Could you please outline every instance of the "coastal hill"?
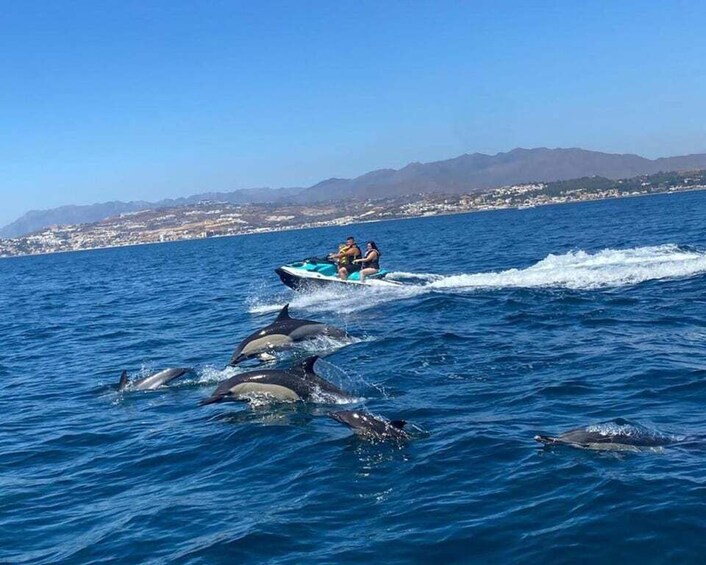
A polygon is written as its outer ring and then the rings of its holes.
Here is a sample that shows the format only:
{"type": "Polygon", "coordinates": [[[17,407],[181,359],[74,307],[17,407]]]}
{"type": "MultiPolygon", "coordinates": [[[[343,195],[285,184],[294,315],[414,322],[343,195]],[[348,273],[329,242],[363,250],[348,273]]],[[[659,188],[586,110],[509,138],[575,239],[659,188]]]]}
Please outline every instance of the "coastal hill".
{"type": "Polygon", "coordinates": [[[557,149],[538,148],[534,149],[517,149],[492,156],[478,153],[462,155],[448,160],[426,163],[412,163],[399,170],[387,169],[370,172],[354,179],[331,179],[305,189],[295,197],[298,201],[308,203],[354,196],[358,198],[386,198],[419,193],[471,193],[501,186],[532,182],[547,182],[597,176],[615,180],[660,172],[699,169],[706,167],[706,154],[700,154],[651,160],[632,154],[611,154],[580,149],[557,149]]]}
{"type": "Polygon", "coordinates": [[[280,189],[262,188],[252,188],[226,192],[208,192],[181,198],[160,200],[155,202],[141,201],[120,202],[116,201],[86,205],[68,205],[51,209],[30,211],[11,223],[0,229],[0,237],[17,237],[40,230],[53,225],[70,225],[96,222],[122,214],[192,205],[205,201],[221,202],[239,205],[277,202],[300,192],[302,188],[284,188],[280,189]]]}
{"type": "Polygon", "coordinates": [[[616,179],[652,174],[662,171],[681,171],[706,168],[706,154],[700,154],[663,158],[652,160],[630,154],[612,154],[575,148],[565,149],[534,148],[530,149],[518,149],[494,155],[476,153],[463,155],[447,160],[425,163],[412,163],[400,169],[379,169],[352,179],[331,178],[306,188],[261,188],[245,189],[229,192],[203,193],[184,198],[163,200],[156,202],[113,202],[82,206],[65,206],[49,210],[29,212],[0,230],[0,237],[15,237],[36,231],[49,226],[95,222],[121,214],[144,210],[168,208],[208,201],[236,204],[280,203],[305,204],[346,199],[392,198],[410,194],[469,194],[496,187],[531,182],[548,182],[594,176],[616,179]]]}

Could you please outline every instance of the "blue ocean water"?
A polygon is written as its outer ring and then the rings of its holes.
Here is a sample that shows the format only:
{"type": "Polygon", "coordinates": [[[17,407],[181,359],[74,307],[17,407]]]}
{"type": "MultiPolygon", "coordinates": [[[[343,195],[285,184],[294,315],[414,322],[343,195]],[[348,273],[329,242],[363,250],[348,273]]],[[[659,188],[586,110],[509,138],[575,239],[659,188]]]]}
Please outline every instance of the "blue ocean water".
{"type": "Polygon", "coordinates": [[[0,272],[0,563],[154,562],[200,563],[519,562],[701,562],[706,548],[706,452],[698,443],[632,453],[541,447],[532,437],[622,417],[661,433],[694,438],[706,433],[706,194],[702,192],[297,231],[4,260],[0,272]],[[222,370],[237,342],[266,323],[289,301],[292,315],[339,325],[359,338],[352,346],[320,341],[279,357],[278,367],[310,353],[324,353],[316,369],[332,381],[364,399],[360,405],[383,417],[407,419],[420,433],[403,445],[366,442],[326,416],[329,406],[220,404],[198,407],[221,380],[246,368],[222,370]],[[281,263],[330,250],[349,233],[379,243],[385,266],[408,287],[296,294],[281,285],[272,269],[281,263]],[[122,368],[136,374],[186,364],[197,368],[196,375],[157,391],[115,391],[122,368]]]}

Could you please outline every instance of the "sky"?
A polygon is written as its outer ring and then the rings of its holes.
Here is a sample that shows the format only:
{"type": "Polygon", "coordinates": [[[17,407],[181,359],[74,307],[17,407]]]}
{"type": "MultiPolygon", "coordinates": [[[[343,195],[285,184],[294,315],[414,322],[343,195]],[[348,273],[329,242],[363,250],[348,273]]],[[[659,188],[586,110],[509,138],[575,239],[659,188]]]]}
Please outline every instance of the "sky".
{"type": "Polygon", "coordinates": [[[1,0],[0,5],[0,226],[31,210],[115,200],[149,200],[252,187],[308,186],[329,177],[351,178],[371,170],[450,158],[465,153],[498,153],[518,147],[573,147],[654,157],[706,152],[706,42],[704,35],[706,3],[670,1],[449,1],[339,0],[335,1],[1,0]]]}

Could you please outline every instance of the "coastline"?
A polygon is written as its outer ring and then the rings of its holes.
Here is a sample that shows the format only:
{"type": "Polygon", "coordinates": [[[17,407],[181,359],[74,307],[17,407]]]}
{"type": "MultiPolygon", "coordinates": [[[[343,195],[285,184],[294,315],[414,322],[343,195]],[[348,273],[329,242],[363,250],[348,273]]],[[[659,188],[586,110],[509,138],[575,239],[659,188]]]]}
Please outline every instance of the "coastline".
{"type": "Polygon", "coordinates": [[[634,198],[679,194],[694,192],[706,191],[706,187],[701,186],[641,194],[628,194],[591,199],[581,198],[570,200],[554,202],[540,202],[529,204],[523,204],[500,206],[478,209],[448,210],[421,214],[384,218],[376,218],[368,220],[362,219],[341,223],[339,219],[323,221],[318,225],[309,225],[287,226],[279,228],[258,228],[240,233],[222,234],[216,234],[206,237],[186,237],[174,240],[160,241],[148,241],[90,247],[13,255],[0,255],[0,259],[13,259],[71,253],[134,247],[149,245],[167,244],[209,239],[249,236],[277,232],[305,230],[339,226],[350,226],[391,221],[398,221],[501,211],[506,210],[516,210],[521,211],[539,207],[558,206],[634,198]]]}

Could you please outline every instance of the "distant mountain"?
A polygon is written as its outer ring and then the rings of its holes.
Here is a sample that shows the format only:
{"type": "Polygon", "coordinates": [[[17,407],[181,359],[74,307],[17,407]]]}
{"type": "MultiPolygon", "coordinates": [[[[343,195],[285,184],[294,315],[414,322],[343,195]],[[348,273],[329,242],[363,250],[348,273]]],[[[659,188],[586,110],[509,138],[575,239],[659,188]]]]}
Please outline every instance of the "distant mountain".
{"type": "Polygon", "coordinates": [[[699,169],[706,167],[706,154],[700,154],[651,160],[632,154],[612,154],[576,149],[557,149],[538,148],[534,149],[517,149],[492,156],[478,153],[462,155],[448,160],[426,163],[412,163],[399,170],[385,169],[374,171],[353,179],[329,179],[304,190],[295,197],[298,202],[306,202],[332,200],[354,196],[362,198],[378,198],[399,196],[404,194],[444,192],[449,193],[471,193],[494,187],[534,181],[554,181],[593,176],[600,176],[615,180],[664,171],[699,169]]]}
{"type": "Polygon", "coordinates": [[[31,211],[25,214],[17,220],[0,229],[0,237],[17,237],[54,225],[78,224],[94,222],[122,214],[144,210],[166,208],[183,205],[194,204],[204,200],[237,204],[276,202],[290,197],[301,192],[302,188],[285,188],[279,189],[263,188],[240,189],[232,192],[208,192],[182,198],[161,200],[156,202],[138,201],[123,202],[117,201],[87,205],[69,205],[47,210],[31,211]]]}
{"type": "Polygon", "coordinates": [[[204,200],[219,201],[237,204],[275,202],[311,203],[344,199],[365,199],[384,198],[421,193],[472,193],[495,187],[528,182],[568,180],[582,177],[599,176],[615,180],[660,172],[706,169],[706,153],[650,160],[633,154],[611,154],[574,148],[566,149],[535,148],[531,149],[518,149],[494,155],[466,154],[451,159],[427,163],[412,163],[400,169],[380,169],[352,179],[330,178],[307,188],[288,188],[278,189],[262,188],[246,189],[223,193],[204,193],[184,198],[164,200],[157,202],[112,202],[87,206],[66,206],[50,210],[30,212],[0,230],[1,237],[16,237],[51,225],[93,222],[126,212],[190,204],[204,200]]]}

